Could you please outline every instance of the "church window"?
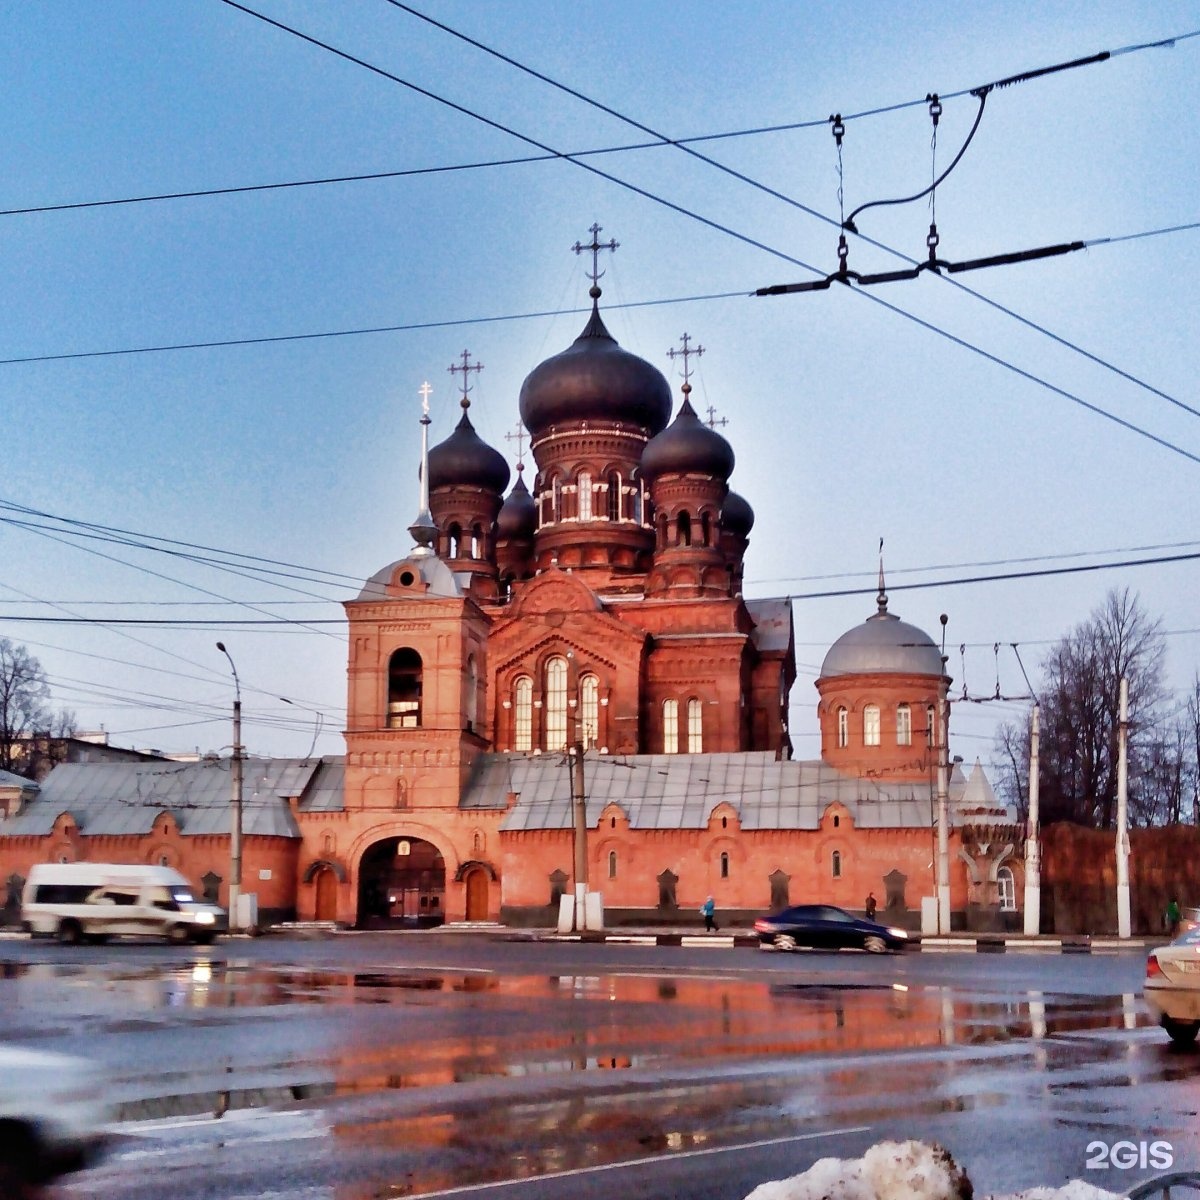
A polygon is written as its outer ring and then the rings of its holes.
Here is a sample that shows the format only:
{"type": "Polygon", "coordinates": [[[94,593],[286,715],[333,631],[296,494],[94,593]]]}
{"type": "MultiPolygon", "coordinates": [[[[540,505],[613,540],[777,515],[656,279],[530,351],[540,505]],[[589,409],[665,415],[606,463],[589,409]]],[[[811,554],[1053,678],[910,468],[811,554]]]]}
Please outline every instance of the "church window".
{"type": "Polygon", "coordinates": [[[456,523],[452,523],[447,530],[448,544],[448,557],[453,558],[459,557],[462,539],[462,534],[460,526],[456,523]]]}
{"type": "Polygon", "coordinates": [[[556,475],[551,484],[552,508],[551,514],[552,520],[557,521],[561,519],[563,514],[563,500],[562,481],[556,475]]]}
{"type": "Polygon", "coordinates": [[[528,752],[532,750],[532,702],[533,682],[531,678],[524,675],[517,678],[514,687],[514,750],[521,752],[528,752]]]}
{"type": "Polygon", "coordinates": [[[608,476],[607,493],[607,516],[610,521],[619,521],[621,517],[621,478],[619,473],[613,472],[608,476]]]}
{"type": "Polygon", "coordinates": [[[478,524],[472,527],[471,540],[471,547],[470,554],[473,559],[479,559],[483,557],[483,534],[482,527],[478,524]]]}
{"type": "Polygon", "coordinates": [[[701,515],[701,544],[706,547],[710,545],[711,529],[710,515],[706,512],[701,515]]]}
{"type": "Polygon", "coordinates": [[[926,709],[927,733],[928,742],[930,746],[935,746],[940,742],[936,732],[936,723],[935,710],[934,706],[930,705],[926,709]]]}
{"type": "Polygon", "coordinates": [[[466,691],[464,709],[466,731],[474,731],[477,718],[478,684],[478,675],[475,654],[469,654],[467,660],[465,675],[465,687],[466,691]]]}
{"type": "Polygon", "coordinates": [[[912,733],[911,710],[909,704],[900,704],[897,709],[896,720],[896,735],[897,745],[908,746],[912,744],[912,733]]]}
{"type": "Polygon", "coordinates": [[[643,524],[645,509],[645,498],[642,484],[639,481],[634,488],[633,496],[634,520],[639,525],[643,524]]]}
{"type": "Polygon", "coordinates": [[[694,698],[688,701],[687,714],[688,740],[688,754],[699,754],[703,752],[703,705],[701,700],[694,698]]]}
{"type": "Polygon", "coordinates": [[[1010,867],[1001,867],[997,872],[997,886],[999,907],[1001,911],[1010,912],[1016,911],[1016,894],[1014,877],[1010,867]]]}
{"type": "Polygon", "coordinates": [[[389,661],[388,677],[387,728],[415,728],[421,725],[422,664],[421,656],[410,647],[395,650],[389,661]]]}
{"type": "Polygon", "coordinates": [[[577,478],[578,506],[578,516],[580,520],[591,520],[593,515],[592,477],[589,471],[580,471],[577,478]]]}
{"type": "Polygon", "coordinates": [[[877,705],[867,705],[863,711],[863,744],[867,746],[878,746],[880,742],[880,711],[877,705]]]}
{"type": "Polygon", "coordinates": [[[608,879],[617,879],[617,855],[616,851],[610,851],[608,855],[608,879]]]}
{"type": "Polygon", "coordinates": [[[599,682],[596,676],[589,674],[583,677],[580,682],[581,734],[585,749],[598,743],[599,692],[599,682]]]}
{"type": "Polygon", "coordinates": [[[842,857],[840,851],[833,851],[831,859],[832,878],[840,878],[842,873],[842,857]]]}
{"type": "Polygon", "coordinates": [[[837,709],[837,746],[844,749],[848,744],[848,709],[844,706],[837,709]]]}
{"type": "Polygon", "coordinates": [[[685,511],[678,513],[676,524],[676,544],[680,546],[691,546],[691,521],[690,514],[685,511]]]}
{"type": "Polygon", "coordinates": [[[545,745],[547,750],[556,751],[564,749],[567,743],[567,684],[568,664],[564,658],[557,657],[547,660],[545,671],[545,745]]]}
{"type": "Polygon", "coordinates": [[[663,702],[662,710],[663,716],[663,753],[670,754],[678,753],[678,702],[674,699],[668,699],[663,702]]]}

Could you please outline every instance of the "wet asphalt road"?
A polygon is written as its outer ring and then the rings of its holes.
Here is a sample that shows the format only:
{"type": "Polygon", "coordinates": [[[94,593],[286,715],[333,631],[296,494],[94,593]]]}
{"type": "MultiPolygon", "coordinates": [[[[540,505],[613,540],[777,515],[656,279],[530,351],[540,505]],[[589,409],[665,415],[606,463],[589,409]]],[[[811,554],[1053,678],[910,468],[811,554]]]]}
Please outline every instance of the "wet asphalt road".
{"type": "Polygon", "coordinates": [[[235,940],[199,950],[135,944],[66,948],[44,942],[0,941],[0,1039],[84,1055],[102,1063],[110,1077],[120,1144],[109,1162],[56,1189],[62,1200],[200,1199],[357,1200],[430,1194],[515,1198],[632,1196],[735,1200],[763,1181],[800,1172],[821,1156],[851,1157],[883,1138],[919,1137],[944,1143],[974,1180],[978,1194],[1080,1178],[1120,1192],[1155,1172],[1151,1165],[1113,1168],[1111,1145],[1167,1142],[1175,1169],[1200,1169],[1200,1053],[1176,1050],[1148,1020],[1139,998],[1144,956],[763,954],[751,949],[669,948],[495,941],[467,935],[383,934],[305,940],[235,940]]]}

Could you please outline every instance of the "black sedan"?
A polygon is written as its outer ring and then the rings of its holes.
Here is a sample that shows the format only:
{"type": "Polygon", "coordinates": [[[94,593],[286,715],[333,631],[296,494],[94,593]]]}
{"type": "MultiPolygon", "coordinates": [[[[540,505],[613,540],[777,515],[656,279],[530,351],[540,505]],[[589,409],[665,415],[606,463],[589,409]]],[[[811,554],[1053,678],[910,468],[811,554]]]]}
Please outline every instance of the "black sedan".
{"type": "Polygon", "coordinates": [[[903,950],[907,944],[908,934],[902,929],[863,919],[832,905],[799,905],[756,920],[755,930],[759,937],[761,949],[794,950],[802,946],[817,949],[857,948],[873,953],[903,950]]]}

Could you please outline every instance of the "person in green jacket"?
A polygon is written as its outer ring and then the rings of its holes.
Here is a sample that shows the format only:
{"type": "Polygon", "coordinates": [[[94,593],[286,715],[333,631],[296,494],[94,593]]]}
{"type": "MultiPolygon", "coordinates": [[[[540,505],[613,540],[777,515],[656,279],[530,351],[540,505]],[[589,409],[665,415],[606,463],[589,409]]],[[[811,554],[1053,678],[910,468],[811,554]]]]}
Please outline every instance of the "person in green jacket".
{"type": "Polygon", "coordinates": [[[1180,907],[1176,898],[1172,897],[1169,901],[1166,910],[1165,917],[1168,930],[1172,937],[1176,935],[1179,927],[1181,912],[1180,907]]]}

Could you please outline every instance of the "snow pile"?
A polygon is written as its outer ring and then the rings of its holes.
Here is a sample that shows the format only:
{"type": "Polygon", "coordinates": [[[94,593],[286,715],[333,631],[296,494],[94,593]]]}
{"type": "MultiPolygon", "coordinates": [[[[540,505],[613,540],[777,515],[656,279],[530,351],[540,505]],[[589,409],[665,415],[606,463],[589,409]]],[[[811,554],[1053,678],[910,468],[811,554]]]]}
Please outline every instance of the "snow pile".
{"type": "MultiPolygon", "coordinates": [[[[917,1141],[883,1142],[871,1147],[860,1160],[821,1159],[802,1175],[759,1185],[745,1200],[973,1200],[973,1186],[965,1173],[942,1146],[917,1141]]],[[[1061,1188],[1036,1187],[1009,1197],[990,1197],[985,1200],[1121,1200],[1118,1195],[1076,1180],[1061,1188]]]]}

